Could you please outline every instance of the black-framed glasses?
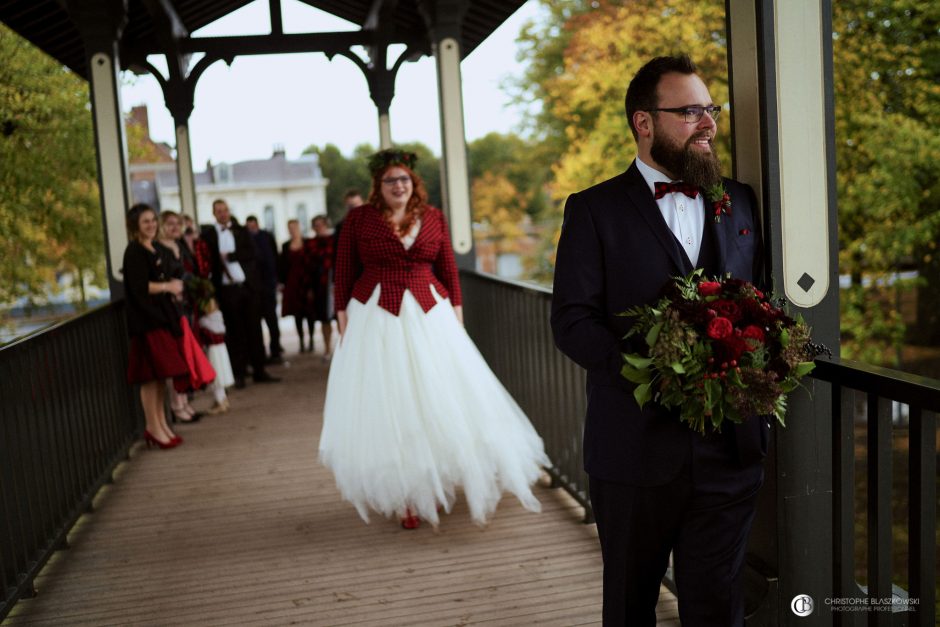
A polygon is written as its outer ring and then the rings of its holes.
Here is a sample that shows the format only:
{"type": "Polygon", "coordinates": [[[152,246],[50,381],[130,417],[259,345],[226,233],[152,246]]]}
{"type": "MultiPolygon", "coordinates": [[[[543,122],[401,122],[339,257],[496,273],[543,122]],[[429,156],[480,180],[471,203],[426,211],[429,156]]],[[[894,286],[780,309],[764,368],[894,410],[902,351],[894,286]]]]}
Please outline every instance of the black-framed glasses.
{"type": "Polygon", "coordinates": [[[405,185],[411,181],[410,177],[406,175],[395,177],[388,177],[381,180],[382,183],[387,185],[392,186],[398,183],[405,185]]]}
{"type": "Polygon", "coordinates": [[[648,112],[668,112],[682,114],[685,122],[691,124],[700,122],[705,113],[708,113],[713,120],[717,121],[722,109],[719,105],[700,106],[696,105],[682,107],[649,109],[648,112]]]}

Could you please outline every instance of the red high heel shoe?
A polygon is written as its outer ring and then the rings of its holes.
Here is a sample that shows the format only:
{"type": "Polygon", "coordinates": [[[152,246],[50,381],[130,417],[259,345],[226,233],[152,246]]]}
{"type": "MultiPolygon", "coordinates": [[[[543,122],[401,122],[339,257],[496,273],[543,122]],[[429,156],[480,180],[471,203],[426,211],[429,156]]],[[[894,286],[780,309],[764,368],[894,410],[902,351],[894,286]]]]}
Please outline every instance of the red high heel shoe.
{"type": "Polygon", "coordinates": [[[153,445],[157,446],[161,449],[169,449],[174,448],[182,443],[182,439],[177,436],[166,443],[159,440],[148,431],[144,430],[144,439],[148,449],[153,445]]]}
{"type": "Polygon", "coordinates": [[[411,513],[410,509],[406,509],[406,514],[401,520],[401,526],[405,529],[409,530],[413,530],[419,528],[420,524],[420,519],[416,516],[411,513]]]}

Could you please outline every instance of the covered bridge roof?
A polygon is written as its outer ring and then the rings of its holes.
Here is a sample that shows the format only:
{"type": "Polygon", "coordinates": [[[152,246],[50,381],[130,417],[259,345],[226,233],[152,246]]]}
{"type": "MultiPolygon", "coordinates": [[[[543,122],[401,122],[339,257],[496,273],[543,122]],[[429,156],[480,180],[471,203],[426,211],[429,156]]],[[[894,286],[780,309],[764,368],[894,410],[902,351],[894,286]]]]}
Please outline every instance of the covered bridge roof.
{"type": "MultiPolygon", "coordinates": [[[[22,36],[81,76],[87,78],[84,45],[78,29],[71,19],[64,0],[8,0],[0,4],[0,20],[22,36]]],[[[174,11],[185,30],[191,33],[250,3],[253,0],[128,0],[128,22],[122,37],[122,58],[140,58],[141,54],[161,53],[159,28],[148,6],[159,5],[174,11]]],[[[426,24],[418,5],[423,0],[298,0],[358,25],[365,31],[381,28],[394,34],[397,39],[407,41],[430,41],[426,24]],[[394,5],[391,10],[381,11],[383,5],[394,5]],[[376,19],[384,19],[387,23],[377,23],[376,19]]],[[[523,4],[526,0],[465,0],[467,8],[462,21],[461,50],[464,57],[470,53],[503,22],[523,4]]]]}

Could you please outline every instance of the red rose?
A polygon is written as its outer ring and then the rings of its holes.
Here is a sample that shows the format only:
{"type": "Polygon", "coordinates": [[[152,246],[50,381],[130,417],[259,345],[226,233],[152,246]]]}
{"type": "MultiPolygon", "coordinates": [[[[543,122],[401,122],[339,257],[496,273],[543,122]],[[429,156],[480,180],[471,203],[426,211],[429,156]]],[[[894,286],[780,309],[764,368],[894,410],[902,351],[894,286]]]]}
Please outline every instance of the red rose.
{"type": "Polygon", "coordinates": [[[744,351],[748,350],[748,343],[743,339],[735,335],[731,335],[717,341],[715,347],[715,352],[723,361],[732,362],[736,362],[744,351]]]}
{"type": "Polygon", "coordinates": [[[742,335],[743,338],[748,341],[749,350],[754,350],[759,344],[763,344],[765,340],[765,333],[759,326],[753,325],[749,325],[743,330],[742,335]]]}
{"type": "Polygon", "coordinates": [[[720,293],[721,289],[721,284],[717,282],[708,281],[699,282],[698,288],[699,294],[704,297],[716,295],[720,293]]]}
{"type": "Polygon", "coordinates": [[[713,339],[722,339],[731,335],[733,331],[733,325],[729,319],[722,317],[716,317],[709,321],[707,328],[707,335],[713,339]]]}
{"type": "Polygon", "coordinates": [[[741,309],[734,301],[723,299],[712,302],[710,305],[717,313],[719,317],[724,317],[728,319],[733,323],[739,321],[741,318],[741,309]]]}

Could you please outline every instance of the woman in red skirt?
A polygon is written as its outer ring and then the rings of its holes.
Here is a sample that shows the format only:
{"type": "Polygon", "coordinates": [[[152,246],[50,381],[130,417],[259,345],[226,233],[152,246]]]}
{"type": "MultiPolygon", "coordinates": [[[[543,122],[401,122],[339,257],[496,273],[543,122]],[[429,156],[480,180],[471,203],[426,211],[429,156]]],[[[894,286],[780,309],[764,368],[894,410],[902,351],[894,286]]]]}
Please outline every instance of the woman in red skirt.
{"type": "Polygon", "coordinates": [[[215,378],[215,373],[194,337],[178,303],[184,288],[182,280],[170,276],[167,250],[155,241],[158,229],[157,213],[148,205],[138,204],[130,208],[127,219],[130,242],[124,252],[123,269],[128,330],[130,337],[127,382],[140,385],[140,393],[146,421],[145,439],[148,445],[154,444],[162,448],[173,448],[183,442],[168,426],[164,410],[165,380],[172,379],[175,390],[180,392],[203,387],[215,378]]]}

